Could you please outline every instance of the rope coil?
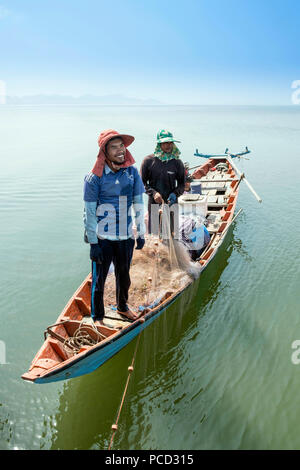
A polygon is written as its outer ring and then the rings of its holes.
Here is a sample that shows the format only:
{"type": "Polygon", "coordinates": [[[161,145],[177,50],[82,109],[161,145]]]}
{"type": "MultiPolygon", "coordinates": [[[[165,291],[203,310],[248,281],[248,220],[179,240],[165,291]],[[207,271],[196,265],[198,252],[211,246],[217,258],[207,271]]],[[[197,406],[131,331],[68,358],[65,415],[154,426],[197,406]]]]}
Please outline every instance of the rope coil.
{"type": "Polygon", "coordinates": [[[81,348],[93,346],[101,341],[107,337],[100,332],[99,332],[94,324],[89,324],[84,321],[81,321],[80,325],[75,331],[73,335],[66,338],[57,333],[52,330],[53,327],[60,326],[68,323],[70,320],[64,320],[66,321],[49,326],[44,333],[45,341],[48,333],[52,337],[61,342],[64,350],[69,355],[74,355],[80,352],[81,348]]]}
{"type": "Polygon", "coordinates": [[[103,339],[105,339],[105,335],[101,334],[93,325],[88,325],[85,323],[81,323],[77,330],[75,331],[73,336],[65,339],[63,346],[67,353],[76,354],[79,352],[82,347],[89,347],[95,345],[103,339]],[[87,330],[89,330],[97,335],[95,340],[87,330]]]}

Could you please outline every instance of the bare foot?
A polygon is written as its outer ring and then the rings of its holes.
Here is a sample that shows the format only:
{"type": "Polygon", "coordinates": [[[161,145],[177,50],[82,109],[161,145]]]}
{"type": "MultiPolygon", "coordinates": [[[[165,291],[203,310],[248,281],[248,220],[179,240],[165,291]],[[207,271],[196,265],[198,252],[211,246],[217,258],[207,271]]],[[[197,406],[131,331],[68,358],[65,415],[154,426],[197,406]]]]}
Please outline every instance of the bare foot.
{"type": "Polygon", "coordinates": [[[118,310],[117,309],[117,313],[133,321],[139,318],[139,315],[138,315],[134,312],[131,310],[129,309],[123,312],[118,310]]]}
{"type": "Polygon", "coordinates": [[[94,323],[94,324],[96,327],[103,326],[108,329],[111,330],[115,330],[115,327],[112,325],[105,324],[103,320],[96,320],[94,323]]]}

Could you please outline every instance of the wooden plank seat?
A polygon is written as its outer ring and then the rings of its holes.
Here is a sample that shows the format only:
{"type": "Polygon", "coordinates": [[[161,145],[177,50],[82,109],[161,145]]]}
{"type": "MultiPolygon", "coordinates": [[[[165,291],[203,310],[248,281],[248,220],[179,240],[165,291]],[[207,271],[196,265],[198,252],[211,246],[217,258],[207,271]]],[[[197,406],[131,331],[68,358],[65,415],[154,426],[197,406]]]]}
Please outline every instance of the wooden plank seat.
{"type": "Polygon", "coordinates": [[[212,203],[217,203],[218,201],[218,196],[214,195],[208,195],[207,200],[208,205],[210,205],[212,203]]]}
{"type": "Polygon", "coordinates": [[[220,203],[214,202],[210,202],[212,203],[208,203],[208,207],[213,208],[222,208],[227,206],[228,204],[228,202],[220,203]]]}
{"type": "Polygon", "coordinates": [[[205,190],[209,191],[210,190],[218,190],[216,191],[224,190],[225,192],[226,188],[226,184],[224,183],[217,183],[215,184],[210,186],[206,185],[201,185],[201,191],[205,190]]]}
{"type": "Polygon", "coordinates": [[[193,180],[193,182],[206,183],[218,183],[216,182],[226,183],[235,181],[235,182],[239,180],[237,178],[233,178],[227,179],[229,178],[209,179],[204,177],[199,180],[193,180]]]}
{"type": "Polygon", "coordinates": [[[219,230],[220,225],[219,223],[218,227],[216,227],[213,225],[209,225],[206,227],[208,231],[210,234],[217,233],[219,230]]]}

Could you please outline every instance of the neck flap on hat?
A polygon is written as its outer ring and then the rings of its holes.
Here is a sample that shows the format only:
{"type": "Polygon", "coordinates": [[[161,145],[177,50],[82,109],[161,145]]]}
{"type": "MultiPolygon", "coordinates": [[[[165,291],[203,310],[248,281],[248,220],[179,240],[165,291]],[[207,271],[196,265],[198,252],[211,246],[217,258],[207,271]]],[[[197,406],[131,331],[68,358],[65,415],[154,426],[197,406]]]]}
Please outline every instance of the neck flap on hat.
{"type": "Polygon", "coordinates": [[[174,159],[179,159],[181,153],[177,146],[176,146],[174,142],[173,145],[172,153],[165,153],[161,148],[161,146],[159,142],[156,146],[154,153],[154,156],[158,158],[162,161],[165,162],[174,159]]]}
{"type": "MultiPolygon", "coordinates": [[[[99,152],[97,158],[97,159],[94,166],[92,170],[92,174],[93,173],[99,177],[101,177],[102,176],[106,161],[106,156],[102,148],[99,152]]],[[[120,165],[120,169],[122,168],[126,168],[134,164],[135,162],[134,158],[133,157],[127,148],[126,148],[124,164],[120,165]]]]}

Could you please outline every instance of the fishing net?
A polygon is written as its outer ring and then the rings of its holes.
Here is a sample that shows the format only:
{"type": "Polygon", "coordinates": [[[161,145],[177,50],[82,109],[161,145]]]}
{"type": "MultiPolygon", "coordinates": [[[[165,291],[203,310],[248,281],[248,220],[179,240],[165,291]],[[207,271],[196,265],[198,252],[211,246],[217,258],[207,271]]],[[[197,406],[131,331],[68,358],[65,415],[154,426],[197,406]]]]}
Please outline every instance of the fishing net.
{"type": "MultiPolygon", "coordinates": [[[[146,239],[145,247],[141,250],[134,250],[134,253],[130,270],[131,286],[129,292],[129,305],[134,309],[141,307],[153,306],[168,292],[174,292],[186,286],[191,281],[191,277],[196,279],[199,275],[201,270],[201,264],[192,262],[188,250],[181,241],[172,239],[170,231],[170,225],[167,218],[162,218],[162,230],[166,239],[162,239],[157,236],[149,235],[146,239]]],[[[113,273],[108,276],[105,286],[104,300],[106,304],[115,304],[115,277],[113,273]]]]}
{"type": "Polygon", "coordinates": [[[165,206],[162,216],[161,223],[162,234],[166,241],[168,247],[169,253],[169,258],[170,268],[176,270],[180,270],[194,278],[196,278],[200,275],[201,267],[199,263],[192,262],[188,249],[179,236],[178,232],[178,239],[173,238],[171,231],[170,216],[171,218],[170,210],[169,206],[165,206]]]}

